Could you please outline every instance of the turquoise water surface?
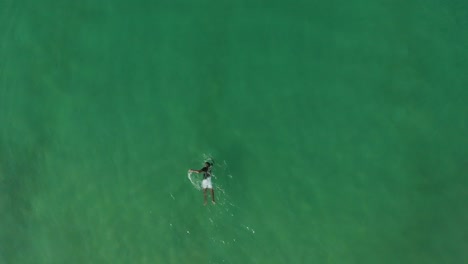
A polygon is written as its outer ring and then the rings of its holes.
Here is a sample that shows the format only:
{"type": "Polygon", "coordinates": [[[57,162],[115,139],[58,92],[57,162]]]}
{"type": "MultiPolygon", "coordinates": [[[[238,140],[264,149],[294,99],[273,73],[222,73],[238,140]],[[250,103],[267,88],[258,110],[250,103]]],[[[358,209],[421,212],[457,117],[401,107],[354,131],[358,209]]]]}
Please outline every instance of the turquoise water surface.
{"type": "Polygon", "coordinates": [[[0,0],[0,263],[30,264],[73,263],[393,263],[455,264],[468,263],[468,169],[468,4],[464,1],[347,1],[87,1],[22,1],[0,0]],[[208,155],[216,160],[213,179],[218,204],[203,206],[203,194],[187,179],[187,169],[199,169],[208,155]]]}

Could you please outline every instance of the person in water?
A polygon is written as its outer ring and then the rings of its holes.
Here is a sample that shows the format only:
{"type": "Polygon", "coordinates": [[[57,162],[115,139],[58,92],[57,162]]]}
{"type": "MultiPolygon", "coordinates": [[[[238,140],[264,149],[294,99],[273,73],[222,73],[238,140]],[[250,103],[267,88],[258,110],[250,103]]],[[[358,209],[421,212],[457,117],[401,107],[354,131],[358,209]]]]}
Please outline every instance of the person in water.
{"type": "Polygon", "coordinates": [[[207,197],[206,193],[207,189],[210,189],[211,191],[212,203],[215,204],[215,199],[214,190],[212,186],[211,177],[211,171],[213,164],[208,161],[204,163],[204,167],[200,170],[196,170],[190,169],[189,172],[202,173],[203,173],[203,178],[202,185],[204,197],[204,205],[208,204],[207,203],[207,197]]]}

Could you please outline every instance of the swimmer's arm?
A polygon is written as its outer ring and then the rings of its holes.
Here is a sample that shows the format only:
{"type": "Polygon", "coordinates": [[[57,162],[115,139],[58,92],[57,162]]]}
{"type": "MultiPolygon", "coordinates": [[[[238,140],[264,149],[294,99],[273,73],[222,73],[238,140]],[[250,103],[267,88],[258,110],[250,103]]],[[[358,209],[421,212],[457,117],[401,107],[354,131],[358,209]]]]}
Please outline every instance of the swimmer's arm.
{"type": "Polygon", "coordinates": [[[198,173],[206,172],[207,170],[207,168],[203,168],[199,170],[196,170],[190,169],[189,172],[193,172],[198,173]]]}

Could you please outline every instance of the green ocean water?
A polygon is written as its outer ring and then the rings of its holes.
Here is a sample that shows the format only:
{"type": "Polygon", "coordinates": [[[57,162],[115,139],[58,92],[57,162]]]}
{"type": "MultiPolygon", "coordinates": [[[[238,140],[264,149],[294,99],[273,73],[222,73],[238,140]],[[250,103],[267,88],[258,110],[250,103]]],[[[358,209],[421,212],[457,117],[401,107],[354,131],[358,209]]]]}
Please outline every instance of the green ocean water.
{"type": "Polygon", "coordinates": [[[24,1],[0,0],[0,263],[68,263],[448,263],[468,263],[468,4],[464,1],[415,0],[405,1],[208,1],[24,1]],[[218,204],[203,206],[203,195],[187,179],[187,169],[200,169],[206,155],[216,159],[214,184],[218,204]]]}

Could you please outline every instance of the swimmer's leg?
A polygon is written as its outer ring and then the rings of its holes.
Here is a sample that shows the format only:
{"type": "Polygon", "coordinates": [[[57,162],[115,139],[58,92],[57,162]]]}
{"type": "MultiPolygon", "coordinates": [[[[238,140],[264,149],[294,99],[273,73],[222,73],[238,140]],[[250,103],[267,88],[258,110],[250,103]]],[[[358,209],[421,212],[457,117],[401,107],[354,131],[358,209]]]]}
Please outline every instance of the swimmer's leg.
{"type": "Polygon", "coordinates": [[[212,202],[213,204],[217,203],[215,201],[215,197],[214,190],[212,187],[211,189],[212,202]]]}
{"type": "Polygon", "coordinates": [[[208,204],[207,203],[206,192],[207,188],[205,188],[203,189],[204,201],[204,205],[208,204]]]}

